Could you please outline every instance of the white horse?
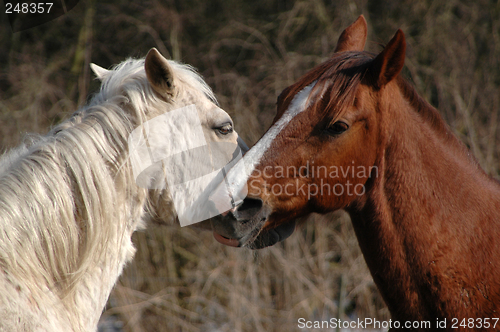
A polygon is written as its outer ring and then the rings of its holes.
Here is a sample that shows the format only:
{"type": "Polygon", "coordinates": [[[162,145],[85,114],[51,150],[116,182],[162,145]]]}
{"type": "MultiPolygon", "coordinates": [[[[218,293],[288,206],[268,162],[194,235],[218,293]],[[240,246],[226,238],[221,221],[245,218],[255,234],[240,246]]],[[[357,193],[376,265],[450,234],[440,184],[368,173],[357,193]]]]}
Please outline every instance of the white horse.
{"type": "Polygon", "coordinates": [[[92,64],[93,71],[102,82],[101,90],[88,105],[78,110],[73,116],[50,131],[46,136],[38,137],[4,155],[0,163],[0,331],[94,331],[109,295],[125,264],[132,259],[135,250],[131,241],[132,232],[144,226],[148,218],[173,223],[176,219],[171,196],[166,189],[147,190],[136,185],[129,155],[127,140],[132,131],[156,116],[190,105],[197,107],[205,141],[230,142],[236,145],[239,140],[228,114],[218,107],[212,91],[198,74],[190,67],[164,58],[153,48],[143,60],[128,59],[110,71],[92,64]]]}

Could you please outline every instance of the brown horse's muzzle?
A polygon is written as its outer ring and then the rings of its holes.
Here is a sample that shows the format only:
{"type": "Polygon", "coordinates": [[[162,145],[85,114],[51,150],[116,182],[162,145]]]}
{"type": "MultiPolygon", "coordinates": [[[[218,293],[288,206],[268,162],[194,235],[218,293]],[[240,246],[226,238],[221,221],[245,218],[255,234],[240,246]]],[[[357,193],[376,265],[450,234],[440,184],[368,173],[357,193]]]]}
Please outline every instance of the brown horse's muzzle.
{"type": "Polygon", "coordinates": [[[214,238],[219,242],[228,246],[239,247],[245,246],[251,249],[259,249],[271,246],[285,239],[291,235],[295,228],[295,221],[288,222],[272,229],[263,229],[271,213],[271,209],[264,204],[259,198],[245,198],[241,204],[223,216],[222,215],[212,219],[212,228],[214,232],[214,238]]]}

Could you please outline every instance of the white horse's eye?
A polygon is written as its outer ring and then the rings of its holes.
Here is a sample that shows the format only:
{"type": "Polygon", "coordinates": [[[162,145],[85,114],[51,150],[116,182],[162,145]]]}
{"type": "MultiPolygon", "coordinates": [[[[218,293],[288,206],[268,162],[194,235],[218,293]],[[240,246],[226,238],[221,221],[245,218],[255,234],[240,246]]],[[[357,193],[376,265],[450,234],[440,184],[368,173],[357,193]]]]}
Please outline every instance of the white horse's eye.
{"type": "Polygon", "coordinates": [[[216,129],[220,134],[225,135],[229,134],[233,132],[233,129],[232,124],[228,123],[220,127],[216,128],[216,129]]]}

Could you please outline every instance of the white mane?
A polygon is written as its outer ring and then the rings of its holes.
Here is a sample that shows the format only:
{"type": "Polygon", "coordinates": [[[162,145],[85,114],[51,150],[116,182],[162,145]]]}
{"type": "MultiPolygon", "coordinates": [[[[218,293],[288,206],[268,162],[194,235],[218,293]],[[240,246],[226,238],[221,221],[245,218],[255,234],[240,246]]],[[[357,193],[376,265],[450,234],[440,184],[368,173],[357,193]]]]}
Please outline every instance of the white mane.
{"type": "MultiPolygon", "coordinates": [[[[29,137],[26,143],[4,155],[0,161],[0,331],[94,331],[107,298],[125,263],[133,257],[134,249],[130,238],[133,231],[142,226],[144,220],[158,203],[163,205],[153,212],[173,220],[173,212],[165,193],[157,192],[151,197],[147,190],[135,186],[127,159],[127,137],[134,128],[151,117],[169,110],[172,106],[154,93],[148,82],[144,68],[144,60],[129,59],[117,66],[104,77],[102,87],[89,104],[79,110],[70,118],[53,129],[45,136],[29,137]]],[[[176,80],[176,88],[216,102],[212,91],[191,67],[170,61],[176,80]]]]}

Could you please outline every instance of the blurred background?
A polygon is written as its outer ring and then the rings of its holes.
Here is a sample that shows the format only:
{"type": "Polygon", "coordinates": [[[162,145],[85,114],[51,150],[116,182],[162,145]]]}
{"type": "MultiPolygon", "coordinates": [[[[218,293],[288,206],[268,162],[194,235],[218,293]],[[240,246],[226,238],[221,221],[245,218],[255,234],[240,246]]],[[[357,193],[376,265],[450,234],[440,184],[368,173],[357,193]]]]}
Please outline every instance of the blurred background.
{"type": "MultiPolygon", "coordinates": [[[[221,105],[234,118],[236,129],[249,145],[254,144],[269,126],[275,114],[276,99],[280,92],[314,66],[326,60],[333,51],[340,32],[363,13],[369,24],[367,50],[378,53],[400,27],[405,32],[408,45],[404,74],[416,87],[419,93],[437,107],[451,128],[469,148],[489,174],[498,178],[499,167],[498,120],[500,89],[500,2],[493,0],[385,0],[381,1],[267,0],[226,0],[104,1],[86,0],[80,2],[67,14],[55,20],[21,32],[13,33],[3,10],[0,15],[0,152],[18,144],[27,132],[45,133],[52,126],[71,115],[99,86],[89,68],[91,62],[107,68],[129,57],[143,57],[151,47],[156,47],[164,56],[195,66],[215,92],[221,105]]],[[[135,259],[126,269],[112,295],[102,319],[100,331],[299,331],[298,318],[312,320],[371,318],[388,321],[390,316],[368,272],[347,216],[341,212],[327,215],[313,215],[302,221],[293,235],[283,243],[258,251],[229,248],[215,242],[211,233],[189,228],[150,225],[148,230],[134,234],[133,240],[138,249],[135,259]]]]}

